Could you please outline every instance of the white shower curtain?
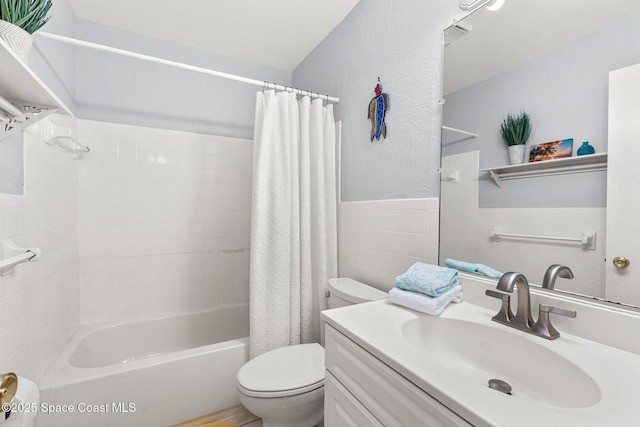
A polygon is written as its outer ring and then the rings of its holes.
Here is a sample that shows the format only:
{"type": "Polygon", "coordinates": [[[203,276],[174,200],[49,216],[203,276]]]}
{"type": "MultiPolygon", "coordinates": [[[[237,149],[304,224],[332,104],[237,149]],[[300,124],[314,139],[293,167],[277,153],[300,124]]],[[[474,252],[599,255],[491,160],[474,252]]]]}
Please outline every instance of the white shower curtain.
{"type": "Polygon", "coordinates": [[[252,357],[272,349],[294,344],[320,341],[320,311],[326,308],[325,294],[327,279],[337,276],[336,176],[336,133],[332,105],[323,106],[322,100],[302,97],[299,101],[293,93],[268,91],[257,93],[254,145],[251,232],[250,281],[250,352],[252,357]]]}

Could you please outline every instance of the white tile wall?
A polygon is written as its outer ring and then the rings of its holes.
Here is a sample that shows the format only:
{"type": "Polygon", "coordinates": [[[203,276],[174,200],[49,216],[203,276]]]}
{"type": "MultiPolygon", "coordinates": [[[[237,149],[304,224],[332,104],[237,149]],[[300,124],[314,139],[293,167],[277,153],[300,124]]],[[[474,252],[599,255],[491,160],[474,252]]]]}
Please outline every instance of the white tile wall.
{"type": "Polygon", "coordinates": [[[249,258],[252,142],[245,140],[81,120],[78,124],[79,136],[95,151],[80,164],[79,181],[79,239],[82,324],[88,324],[112,320],[133,319],[160,313],[181,312],[201,309],[224,303],[248,300],[248,262],[249,258]]]}
{"type": "MultiPolygon", "coordinates": [[[[17,372],[21,375],[36,381],[40,380],[47,369],[79,324],[79,310],[77,234],[77,191],[78,164],[68,153],[44,143],[43,121],[37,127],[32,126],[24,136],[25,187],[23,196],[0,195],[0,239],[13,238],[19,246],[41,248],[43,257],[39,261],[18,265],[11,275],[0,278],[0,372],[17,372]]],[[[51,119],[73,131],[75,121],[68,117],[56,116],[51,119]]]]}
{"type": "Polygon", "coordinates": [[[504,272],[516,270],[523,273],[531,283],[541,284],[545,272],[549,265],[557,263],[568,265],[576,276],[573,280],[560,279],[556,280],[556,288],[604,298],[605,270],[606,208],[542,208],[478,209],[478,176],[479,160],[477,151],[460,154],[443,157],[442,165],[443,177],[456,170],[461,172],[461,183],[443,182],[441,196],[441,248],[440,259],[452,258],[466,261],[483,263],[504,272]],[[583,231],[595,231],[597,235],[597,250],[583,250],[579,245],[510,240],[496,241],[490,239],[490,232],[493,226],[500,227],[503,232],[525,234],[580,237],[583,231]]]}
{"type": "Polygon", "coordinates": [[[403,273],[416,261],[438,264],[438,221],[439,199],[408,199],[406,200],[389,200],[339,203],[338,212],[339,276],[350,277],[386,291],[393,287],[395,276],[403,273]]]}

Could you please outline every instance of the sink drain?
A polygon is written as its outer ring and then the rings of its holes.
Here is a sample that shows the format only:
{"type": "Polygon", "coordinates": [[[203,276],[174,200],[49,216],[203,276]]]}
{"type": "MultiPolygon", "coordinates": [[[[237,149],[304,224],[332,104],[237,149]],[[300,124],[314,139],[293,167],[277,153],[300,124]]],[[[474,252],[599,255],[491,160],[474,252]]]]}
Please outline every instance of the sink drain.
{"type": "Polygon", "coordinates": [[[499,379],[491,379],[487,382],[490,388],[495,390],[506,394],[511,395],[512,388],[511,387],[508,383],[499,379]]]}

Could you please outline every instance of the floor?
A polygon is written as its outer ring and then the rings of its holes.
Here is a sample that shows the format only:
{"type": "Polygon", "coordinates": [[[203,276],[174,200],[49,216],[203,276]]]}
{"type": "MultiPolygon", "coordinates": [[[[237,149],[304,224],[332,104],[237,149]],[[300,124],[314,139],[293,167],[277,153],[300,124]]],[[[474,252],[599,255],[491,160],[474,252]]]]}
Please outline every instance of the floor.
{"type": "Polygon", "coordinates": [[[202,424],[218,422],[224,422],[234,424],[240,427],[262,427],[262,420],[248,411],[244,406],[238,405],[220,411],[177,424],[171,427],[196,427],[202,424]]]}

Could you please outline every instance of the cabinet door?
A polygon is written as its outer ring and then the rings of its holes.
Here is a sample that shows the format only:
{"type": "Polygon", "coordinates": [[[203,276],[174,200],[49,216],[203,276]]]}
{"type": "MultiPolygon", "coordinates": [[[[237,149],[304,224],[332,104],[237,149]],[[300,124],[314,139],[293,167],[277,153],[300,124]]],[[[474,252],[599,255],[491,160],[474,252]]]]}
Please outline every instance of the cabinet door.
{"type": "MultiPolygon", "coordinates": [[[[329,325],[326,325],[325,335],[326,341],[325,365],[328,372],[333,375],[382,425],[392,427],[413,427],[418,426],[441,427],[469,427],[470,424],[364,349],[329,325]]],[[[332,423],[326,425],[333,427],[332,423]]]]}
{"type": "Polygon", "coordinates": [[[607,190],[606,298],[615,301],[619,301],[640,306],[640,275],[636,272],[640,267],[640,246],[637,241],[640,234],[640,195],[636,186],[640,179],[640,169],[637,164],[640,157],[640,64],[609,72],[609,130],[607,190]],[[623,257],[630,260],[628,267],[616,267],[613,263],[615,257],[623,257]]]}
{"type": "Polygon", "coordinates": [[[383,427],[367,409],[359,403],[355,397],[345,389],[333,375],[327,371],[325,381],[325,399],[324,420],[325,426],[346,427],[383,427]]]}

